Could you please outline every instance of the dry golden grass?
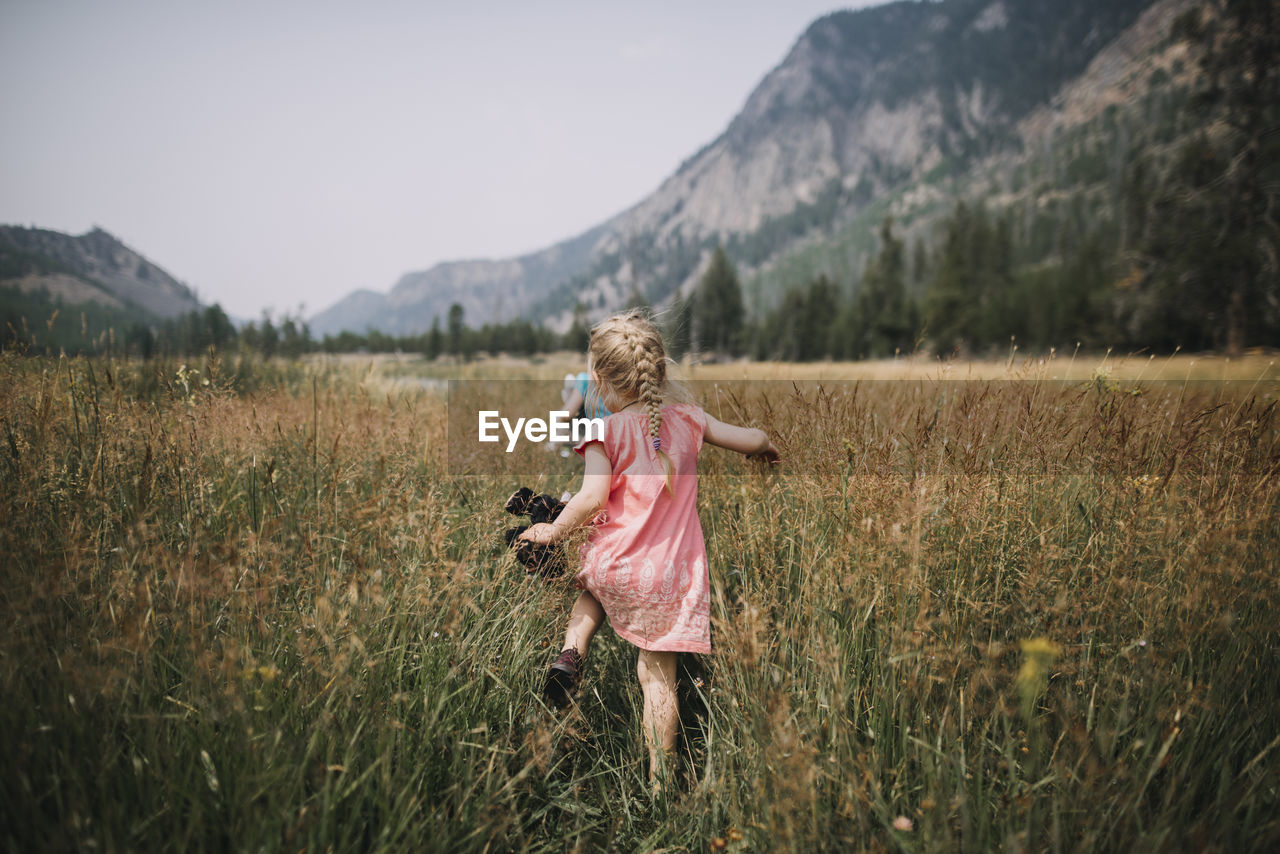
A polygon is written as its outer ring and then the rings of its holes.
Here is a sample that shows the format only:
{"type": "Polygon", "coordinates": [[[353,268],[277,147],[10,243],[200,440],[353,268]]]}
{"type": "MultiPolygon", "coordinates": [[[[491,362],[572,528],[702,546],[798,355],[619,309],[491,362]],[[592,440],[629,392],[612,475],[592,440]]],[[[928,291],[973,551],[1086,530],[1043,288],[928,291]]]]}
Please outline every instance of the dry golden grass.
{"type": "MultiPolygon", "coordinates": [[[[18,358],[0,354],[0,567],[5,620],[0,621],[0,741],[7,759],[0,832],[9,850],[702,850],[718,839],[730,850],[1267,850],[1280,842],[1276,649],[1280,642],[1280,428],[1271,360],[1130,360],[1014,365],[838,366],[693,366],[693,380],[712,380],[724,417],[769,425],[785,454],[778,472],[708,450],[699,489],[713,578],[714,653],[684,680],[684,784],[671,801],[648,800],[632,649],[603,632],[573,713],[557,719],[537,700],[538,679],[557,643],[572,591],[524,577],[500,544],[512,475],[458,477],[449,471],[439,378],[451,375],[560,379],[575,357],[450,367],[389,358],[193,366],[18,358]]],[[[571,489],[576,475],[556,462],[529,485],[571,489]]]]}

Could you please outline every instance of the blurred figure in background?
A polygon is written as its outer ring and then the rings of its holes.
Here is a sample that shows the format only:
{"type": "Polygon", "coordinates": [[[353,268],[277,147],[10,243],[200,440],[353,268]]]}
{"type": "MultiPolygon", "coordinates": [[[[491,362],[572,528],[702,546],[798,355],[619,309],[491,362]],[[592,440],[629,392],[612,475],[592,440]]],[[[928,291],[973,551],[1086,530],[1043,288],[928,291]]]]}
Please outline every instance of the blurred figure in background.
{"type": "Polygon", "coordinates": [[[589,372],[583,371],[576,374],[566,374],[561,394],[563,406],[570,414],[570,419],[583,418],[604,418],[611,414],[605,406],[598,392],[590,381],[589,372]]]}

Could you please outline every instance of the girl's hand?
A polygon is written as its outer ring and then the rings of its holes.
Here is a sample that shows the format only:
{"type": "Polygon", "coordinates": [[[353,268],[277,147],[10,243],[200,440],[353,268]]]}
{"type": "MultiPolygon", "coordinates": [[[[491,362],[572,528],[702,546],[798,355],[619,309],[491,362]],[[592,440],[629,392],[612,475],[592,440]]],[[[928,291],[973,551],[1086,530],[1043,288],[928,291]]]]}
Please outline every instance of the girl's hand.
{"type": "Polygon", "coordinates": [[[776,448],[770,440],[766,440],[766,447],[758,452],[748,455],[748,459],[762,460],[770,465],[776,465],[780,459],[780,454],[776,448]]]}
{"type": "Polygon", "coordinates": [[[713,445],[741,453],[752,459],[762,459],[771,465],[779,462],[780,454],[764,430],[727,424],[704,412],[706,423],[704,441],[713,445]]]}
{"type": "Polygon", "coordinates": [[[557,529],[555,525],[550,523],[539,523],[529,527],[526,531],[521,534],[518,539],[530,541],[536,544],[547,545],[553,545],[557,540],[557,529]]]}

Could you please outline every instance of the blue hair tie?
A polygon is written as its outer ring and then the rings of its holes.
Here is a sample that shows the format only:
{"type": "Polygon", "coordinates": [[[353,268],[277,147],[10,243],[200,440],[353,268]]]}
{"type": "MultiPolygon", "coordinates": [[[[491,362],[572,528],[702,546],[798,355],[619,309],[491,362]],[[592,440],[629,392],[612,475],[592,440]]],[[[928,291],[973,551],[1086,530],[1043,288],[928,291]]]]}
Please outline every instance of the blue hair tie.
{"type": "Polygon", "coordinates": [[[652,446],[655,451],[659,451],[661,442],[660,437],[654,436],[652,439],[652,446]]]}

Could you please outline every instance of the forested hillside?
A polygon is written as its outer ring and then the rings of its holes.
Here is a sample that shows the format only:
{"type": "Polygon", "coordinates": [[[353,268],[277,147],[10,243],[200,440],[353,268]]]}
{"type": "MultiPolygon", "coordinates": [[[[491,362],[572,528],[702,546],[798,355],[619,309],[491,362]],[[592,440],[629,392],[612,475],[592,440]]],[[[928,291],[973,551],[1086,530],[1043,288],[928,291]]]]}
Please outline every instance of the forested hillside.
{"type": "MultiPolygon", "coordinates": [[[[763,358],[882,357],[924,346],[942,353],[1085,347],[1221,349],[1231,352],[1280,341],[1280,233],[1276,221],[1280,188],[1280,79],[1273,58],[1280,54],[1275,3],[1224,2],[1193,5],[1176,19],[1164,21],[1156,52],[1134,68],[1147,75],[1139,92],[1043,138],[1040,147],[1015,160],[994,158],[968,174],[939,178],[928,194],[918,188],[887,198],[826,240],[815,241],[769,268],[744,277],[747,300],[757,321],[743,325],[737,349],[763,358]]],[[[729,241],[728,256],[750,262],[749,246],[729,241]]]]}
{"type": "MultiPolygon", "coordinates": [[[[0,226],[0,342],[41,351],[123,350],[131,345],[146,351],[160,330],[175,330],[185,324],[187,316],[204,311],[194,293],[186,285],[100,227],[77,237],[46,229],[0,226]]],[[[230,320],[215,307],[224,327],[230,329],[230,320]]]]}

